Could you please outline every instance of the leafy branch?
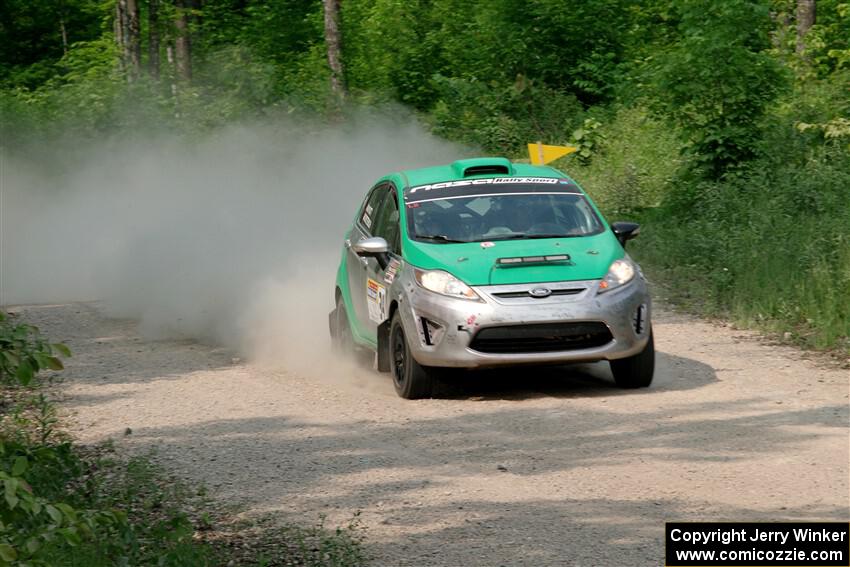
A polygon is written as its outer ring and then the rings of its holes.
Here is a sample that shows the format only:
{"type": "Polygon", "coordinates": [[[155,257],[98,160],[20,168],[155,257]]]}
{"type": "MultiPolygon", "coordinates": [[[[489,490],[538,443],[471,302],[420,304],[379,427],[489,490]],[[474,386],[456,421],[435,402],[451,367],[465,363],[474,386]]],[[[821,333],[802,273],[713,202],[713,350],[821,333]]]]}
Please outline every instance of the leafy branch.
{"type": "Polygon", "coordinates": [[[45,370],[61,370],[65,367],[58,356],[71,357],[71,352],[64,343],[51,343],[41,336],[39,329],[35,326],[15,321],[14,317],[6,313],[0,312],[0,382],[9,385],[16,383],[24,387],[29,386],[38,373],[45,370]]]}

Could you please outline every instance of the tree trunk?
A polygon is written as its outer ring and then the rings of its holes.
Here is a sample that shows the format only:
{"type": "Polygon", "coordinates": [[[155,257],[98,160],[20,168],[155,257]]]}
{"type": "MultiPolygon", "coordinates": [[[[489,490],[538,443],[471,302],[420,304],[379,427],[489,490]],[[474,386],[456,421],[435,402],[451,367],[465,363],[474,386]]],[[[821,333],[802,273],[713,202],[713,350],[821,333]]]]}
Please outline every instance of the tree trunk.
{"type": "MultiPolygon", "coordinates": [[[[173,66],[175,62],[174,57],[174,46],[169,42],[166,46],[166,52],[167,60],[169,67],[173,66]]],[[[170,86],[171,94],[176,97],[178,91],[174,76],[172,77],[172,81],[170,86]]]]}
{"type": "Polygon", "coordinates": [[[332,91],[336,96],[339,101],[343,101],[347,95],[344,77],[344,70],[341,55],[341,48],[342,44],[339,24],[340,0],[323,0],[325,37],[327,48],[327,53],[328,61],[331,72],[330,78],[332,91]]]}
{"type": "Polygon", "coordinates": [[[175,49],[176,67],[177,75],[180,80],[188,82],[191,78],[192,74],[191,55],[191,41],[189,25],[189,16],[188,12],[191,5],[191,0],[176,0],[175,5],[177,9],[177,15],[175,23],[177,34],[175,41],[175,49]]]}
{"type": "Polygon", "coordinates": [[[139,77],[141,66],[141,46],[140,13],[138,0],[125,0],[126,4],[126,17],[127,25],[126,48],[127,60],[128,80],[133,80],[139,77]]]}
{"type": "Polygon", "coordinates": [[[811,27],[815,24],[816,14],[816,0],[797,0],[796,21],[797,19],[797,37],[796,50],[798,54],[803,54],[806,48],[805,37],[811,27]]]}
{"type": "Polygon", "coordinates": [[[159,18],[159,0],[149,0],[148,7],[148,67],[150,76],[158,81],[160,72],[160,41],[159,18]]]}
{"type": "Polygon", "coordinates": [[[121,68],[125,70],[127,63],[127,9],[126,0],[118,0],[115,5],[116,9],[114,25],[114,31],[115,39],[119,52],[119,60],[121,68]]]}
{"type": "Polygon", "coordinates": [[[69,46],[68,34],[67,32],[66,23],[67,11],[64,0],[58,0],[57,5],[57,10],[59,22],[59,27],[63,50],[63,55],[68,56],[69,46]]]}
{"type": "Polygon", "coordinates": [[[62,41],[63,47],[63,54],[67,56],[68,52],[68,37],[64,19],[65,18],[60,16],[59,22],[62,41]]]}

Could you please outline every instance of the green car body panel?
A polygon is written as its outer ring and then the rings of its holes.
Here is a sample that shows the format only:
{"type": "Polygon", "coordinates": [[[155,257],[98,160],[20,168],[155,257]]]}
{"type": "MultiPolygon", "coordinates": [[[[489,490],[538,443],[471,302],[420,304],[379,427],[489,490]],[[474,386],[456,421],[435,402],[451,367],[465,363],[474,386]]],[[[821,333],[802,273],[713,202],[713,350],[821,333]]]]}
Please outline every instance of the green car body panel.
{"type": "Polygon", "coordinates": [[[472,286],[600,279],[604,277],[613,261],[623,256],[624,251],[610,231],[596,235],[578,238],[560,238],[532,240],[501,241],[498,249],[482,249],[479,243],[458,244],[450,246],[412,241],[405,242],[403,250],[404,257],[414,265],[422,269],[439,269],[447,271],[468,285],[472,286]],[[519,257],[551,254],[569,254],[572,260],[569,264],[534,265],[492,269],[497,256],[519,257]]]}

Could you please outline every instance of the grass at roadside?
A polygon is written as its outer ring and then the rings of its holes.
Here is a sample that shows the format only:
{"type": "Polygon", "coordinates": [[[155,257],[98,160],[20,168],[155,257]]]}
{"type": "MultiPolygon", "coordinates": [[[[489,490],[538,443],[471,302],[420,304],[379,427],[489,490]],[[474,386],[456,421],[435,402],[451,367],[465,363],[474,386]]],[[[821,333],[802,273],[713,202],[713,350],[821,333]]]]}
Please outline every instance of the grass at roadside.
{"type": "Polygon", "coordinates": [[[823,234],[814,222],[802,222],[794,228],[795,240],[784,244],[781,250],[772,251],[767,236],[740,243],[734,251],[725,249],[722,244],[717,244],[714,259],[694,257],[687,249],[694,241],[693,232],[701,230],[698,226],[651,220],[645,220],[644,242],[634,244],[633,251],[652,279],[664,284],[667,298],[674,304],[701,315],[728,319],[743,327],[754,328],[802,347],[829,351],[846,358],[850,353],[850,314],[845,297],[848,281],[846,275],[850,262],[849,248],[826,251],[818,243],[823,234]],[[808,258],[808,265],[801,265],[799,258],[808,258]]]}
{"type": "Polygon", "coordinates": [[[56,374],[45,375],[45,369],[62,369],[61,356],[70,354],[63,345],[49,345],[35,329],[4,315],[0,316],[0,489],[0,565],[91,567],[122,565],[192,566],[353,566],[365,564],[361,531],[356,518],[347,526],[327,530],[322,523],[312,526],[282,525],[273,518],[249,521],[236,521],[233,510],[223,510],[208,498],[204,489],[174,479],[146,457],[124,455],[108,442],[95,447],[80,447],[63,431],[55,407],[49,397],[56,374]]]}
{"type": "Polygon", "coordinates": [[[643,212],[638,216],[647,228],[631,249],[655,278],[667,283],[671,300],[701,314],[729,318],[737,324],[780,336],[783,340],[808,348],[831,351],[846,359],[850,352],[850,305],[845,298],[850,287],[850,202],[846,197],[850,159],[836,150],[830,155],[811,159],[799,167],[778,165],[769,173],[757,168],[719,183],[694,184],[685,202],[643,212]]]}

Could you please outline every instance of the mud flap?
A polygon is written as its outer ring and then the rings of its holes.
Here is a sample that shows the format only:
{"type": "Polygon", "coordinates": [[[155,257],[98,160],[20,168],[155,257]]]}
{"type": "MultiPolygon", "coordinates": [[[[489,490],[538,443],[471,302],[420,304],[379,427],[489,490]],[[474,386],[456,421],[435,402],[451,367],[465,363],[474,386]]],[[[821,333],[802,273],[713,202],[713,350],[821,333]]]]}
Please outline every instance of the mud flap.
{"type": "Polygon", "coordinates": [[[377,347],[375,363],[376,369],[381,372],[390,372],[389,335],[392,317],[392,316],[377,327],[377,347]]]}

